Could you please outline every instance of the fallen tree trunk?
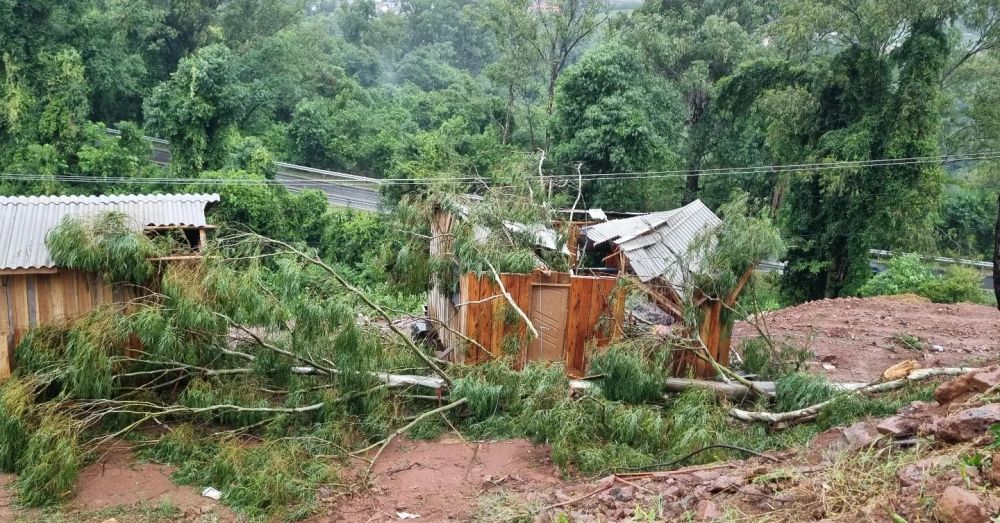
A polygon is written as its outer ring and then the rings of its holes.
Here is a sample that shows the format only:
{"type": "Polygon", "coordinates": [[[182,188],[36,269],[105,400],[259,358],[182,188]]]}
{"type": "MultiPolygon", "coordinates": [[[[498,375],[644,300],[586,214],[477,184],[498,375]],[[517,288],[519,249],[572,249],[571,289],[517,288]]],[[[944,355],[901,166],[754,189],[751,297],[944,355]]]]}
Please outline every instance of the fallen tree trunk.
{"type": "MultiPolygon", "coordinates": [[[[863,394],[884,392],[902,388],[909,383],[941,376],[955,376],[978,370],[977,368],[960,368],[932,368],[915,370],[906,377],[896,380],[872,383],[849,392],[863,394]]],[[[805,408],[792,411],[779,413],[760,411],[748,411],[736,408],[730,409],[730,415],[736,419],[748,422],[761,421],[769,423],[785,423],[816,416],[825,407],[834,402],[838,398],[831,399],[805,408]]]]}

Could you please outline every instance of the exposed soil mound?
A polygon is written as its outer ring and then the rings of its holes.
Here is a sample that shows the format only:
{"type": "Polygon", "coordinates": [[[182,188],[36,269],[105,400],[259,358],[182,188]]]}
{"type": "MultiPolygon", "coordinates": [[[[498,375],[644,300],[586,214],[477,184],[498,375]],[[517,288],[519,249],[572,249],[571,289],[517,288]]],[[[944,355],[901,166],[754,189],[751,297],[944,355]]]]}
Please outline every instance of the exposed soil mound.
{"type": "Polygon", "coordinates": [[[512,440],[493,442],[465,442],[451,437],[431,442],[397,439],[383,453],[373,470],[372,492],[358,492],[353,496],[332,504],[326,516],[315,518],[311,522],[400,521],[400,514],[420,515],[419,521],[468,521],[477,510],[480,496],[488,491],[501,489],[513,492],[533,492],[550,490],[561,484],[556,470],[549,457],[549,449],[523,440],[512,440]]]}
{"type": "MultiPolygon", "coordinates": [[[[997,361],[1000,355],[1000,313],[994,308],[973,304],[935,304],[911,295],[868,298],[847,298],[814,301],[762,315],[757,323],[775,338],[809,348],[816,356],[813,368],[828,375],[836,381],[869,381],[878,377],[882,370],[904,360],[914,359],[923,367],[981,365],[997,361]]],[[[757,336],[757,331],[752,324],[741,322],[734,327],[734,346],[738,346],[739,340],[757,336]]]]}

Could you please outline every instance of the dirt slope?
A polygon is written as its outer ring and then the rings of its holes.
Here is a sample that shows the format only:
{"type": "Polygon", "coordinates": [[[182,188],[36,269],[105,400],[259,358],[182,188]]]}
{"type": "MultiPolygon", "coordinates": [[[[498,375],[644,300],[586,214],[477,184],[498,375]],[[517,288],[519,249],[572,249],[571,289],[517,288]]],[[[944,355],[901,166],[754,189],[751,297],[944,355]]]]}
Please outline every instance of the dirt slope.
{"type": "MultiPolygon", "coordinates": [[[[763,315],[758,324],[773,336],[811,349],[816,357],[811,367],[838,381],[869,381],[878,377],[884,369],[900,361],[914,358],[922,367],[974,365],[997,361],[1000,356],[1000,311],[990,307],[966,303],[951,305],[931,303],[919,297],[908,296],[833,299],[810,302],[763,315]],[[893,338],[900,335],[919,336],[926,348],[919,350],[907,348],[893,338]],[[820,361],[833,365],[835,369],[824,369],[820,361]]],[[[734,329],[734,346],[738,346],[739,340],[756,336],[757,331],[752,324],[741,322],[734,329]]]]}

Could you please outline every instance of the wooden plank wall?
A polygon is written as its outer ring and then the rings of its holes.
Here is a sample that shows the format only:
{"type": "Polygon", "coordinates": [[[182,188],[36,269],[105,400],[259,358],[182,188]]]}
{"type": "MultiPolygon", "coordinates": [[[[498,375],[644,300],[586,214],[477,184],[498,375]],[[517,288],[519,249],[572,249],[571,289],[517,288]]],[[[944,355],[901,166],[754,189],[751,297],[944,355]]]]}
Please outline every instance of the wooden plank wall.
{"type": "MultiPolygon", "coordinates": [[[[568,310],[563,354],[570,374],[582,374],[586,367],[586,353],[589,346],[603,347],[621,335],[622,320],[624,315],[624,293],[614,293],[617,279],[608,277],[572,276],[566,273],[501,274],[501,281],[519,307],[530,317],[532,313],[532,287],[538,284],[569,284],[568,310]]],[[[502,355],[504,338],[511,335],[527,340],[527,329],[522,320],[508,326],[502,318],[508,303],[491,276],[468,273],[462,277],[458,314],[461,319],[456,329],[480,344],[482,348],[464,342],[465,350],[455,350],[453,360],[474,364],[502,355]]],[[[526,340],[521,346],[519,363],[524,363],[527,346],[526,340]]]]}
{"type": "Polygon", "coordinates": [[[67,270],[53,273],[0,275],[0,379],[9,376],[13,367],[15,347],[30,329],[43,324],[72,318],[85,313],[102,304],[109,303],[124,303],[135,298],[138,294],[132,286],[106,284],[98,274],[67,270]]]}

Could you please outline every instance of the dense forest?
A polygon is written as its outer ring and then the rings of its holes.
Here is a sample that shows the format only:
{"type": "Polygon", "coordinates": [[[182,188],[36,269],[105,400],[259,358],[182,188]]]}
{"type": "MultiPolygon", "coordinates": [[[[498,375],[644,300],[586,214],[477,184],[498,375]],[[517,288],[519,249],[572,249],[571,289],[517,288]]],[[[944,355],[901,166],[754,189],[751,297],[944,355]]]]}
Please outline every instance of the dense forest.
{"type": "Polygon", "coordinates": [[[699,197],[715,209],[740,189],[775,216],[789,245],[785,289],[793,300],[855,293],[870,276],[868,253],[873,248],[984,259],[992,256],[1000,173],[997,168],[1000,92],[995,86],[1000,68],[1000,4],[990,0],[649,0],[642,2],[587,0],[1,0],[0,13],[0,194],[65,194],[178,190],[222,192],[216,219],[239,223],[268,236],[317,245],[325,257],[372,272],[389,272],[406,251],[377,218],[331,213],[319,192],[293,194],[273,182],[275,159],[386,180],[383,203],[389,211],[405,196],[444,183],[462,192],[480,192],[518,176],[540,176],[550,199],[618,211],[666,210],[699,197]],[[144,135],[170,140],[173,158],[167,170],[153,165],[144,135]]]}

